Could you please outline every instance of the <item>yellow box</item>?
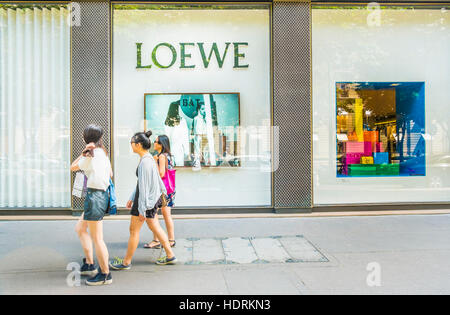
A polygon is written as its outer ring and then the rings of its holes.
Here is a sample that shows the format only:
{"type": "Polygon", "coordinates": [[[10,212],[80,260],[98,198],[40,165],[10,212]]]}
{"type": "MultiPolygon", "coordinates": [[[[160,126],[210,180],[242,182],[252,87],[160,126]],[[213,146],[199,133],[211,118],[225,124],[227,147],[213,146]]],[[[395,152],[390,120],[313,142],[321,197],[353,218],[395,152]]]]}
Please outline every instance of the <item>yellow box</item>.
{"type": "Polygon", "coordinates": [[[372,157],[367,156],[363,156],[362,158],[361,156],[361,164],[374,164],[374,158],[372,157]]]}

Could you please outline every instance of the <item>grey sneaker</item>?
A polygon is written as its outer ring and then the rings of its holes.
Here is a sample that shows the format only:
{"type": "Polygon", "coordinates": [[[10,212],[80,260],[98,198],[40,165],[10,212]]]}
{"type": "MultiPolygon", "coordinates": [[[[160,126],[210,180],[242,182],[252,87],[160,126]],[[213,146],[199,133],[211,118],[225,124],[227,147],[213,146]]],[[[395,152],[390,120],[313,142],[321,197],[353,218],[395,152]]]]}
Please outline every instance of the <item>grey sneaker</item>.
{"type": "Polygon", "coordinates": [[[156,262],[157,265],[172,265],[176,263],[177,261],[176,257],[168,258],[165,255],[165,257],[158,259],[156,262]]]}
{"type": "Polygon", "coordinates": [[[129,265],[124,265],[123,263],[123,259],[116,257],[109,265],[111,269],[118,271],[123,270],[130,270],[131,268],[131,264],[129,265]]]}

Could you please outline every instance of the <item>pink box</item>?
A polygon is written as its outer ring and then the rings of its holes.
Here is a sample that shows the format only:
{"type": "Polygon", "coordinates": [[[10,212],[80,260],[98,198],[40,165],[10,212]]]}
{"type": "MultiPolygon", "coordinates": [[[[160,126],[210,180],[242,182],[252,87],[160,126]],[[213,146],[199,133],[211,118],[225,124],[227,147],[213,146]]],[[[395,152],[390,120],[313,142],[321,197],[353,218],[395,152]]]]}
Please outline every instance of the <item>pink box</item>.
{"type": "Polygon", "coordinates": [[[373,151],[372,142],[364,142],[364,155],[367,156],[372,156],[373,151]]]}
{"type": "Polygon", "coordinates": [[[376,152],[384,152],[383,145],[382,143],[378,142],[376,144],[376,152]]]}
{"type": "Polygon", "coordinates": [[[347,166],[349,164],[360,164],[361,158],[364,155],[362,154],[352,154],[356,156],[347,156],[346,158],[346,162],[347,166]]]}
{"type": "Polygon", "coordinates": [[[348,141],[350,142],[346,142],[346,153],[349,154],[357,154],[357,153],[361,154],[365,156],[372,156],[373,150],[373,146],[372,142],[356,142],[348,141]]]}
{"type": "Polygon", "coordinates": [[[348,175],[348,165],[351,164],[360,164],[361,157],[363,156],[363,153],[346,153],[343,159],[343,173],[344,175],[348,175]]]}
{"type": "Polygon", "coordinates": [[[365,143],[363,142],[357,142],[350,141],[346,142],[346,153],[364,153],[365,151],[365,143]]]}

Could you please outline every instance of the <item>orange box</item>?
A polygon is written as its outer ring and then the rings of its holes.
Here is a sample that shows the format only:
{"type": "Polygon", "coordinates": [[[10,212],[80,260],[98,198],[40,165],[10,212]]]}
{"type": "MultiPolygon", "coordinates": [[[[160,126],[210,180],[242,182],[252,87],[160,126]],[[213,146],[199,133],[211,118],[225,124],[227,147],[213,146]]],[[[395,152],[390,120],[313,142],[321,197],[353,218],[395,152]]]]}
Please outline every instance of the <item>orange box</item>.
{"type": "Polygon", "coordinates": [[[370,142],[374,143],[379,142],[379,136],[378,138],[379,132],[377,131],[364,131],[364,142],[370,142]]]}

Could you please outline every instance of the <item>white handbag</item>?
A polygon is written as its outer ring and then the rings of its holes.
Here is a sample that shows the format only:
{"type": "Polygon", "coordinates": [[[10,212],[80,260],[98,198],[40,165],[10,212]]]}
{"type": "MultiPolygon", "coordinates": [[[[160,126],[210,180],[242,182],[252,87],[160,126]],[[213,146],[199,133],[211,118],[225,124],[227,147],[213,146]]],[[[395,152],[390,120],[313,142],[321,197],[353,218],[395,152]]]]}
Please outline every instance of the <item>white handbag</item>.
{"type": "Polygon", "coordinates": [[[87,178],[84,174],[83,172],[77,172],[76,175],[73,187],[72,195],[77,197],[79,198],[83,198],[86,196],[87,188],[87,178]]]}

